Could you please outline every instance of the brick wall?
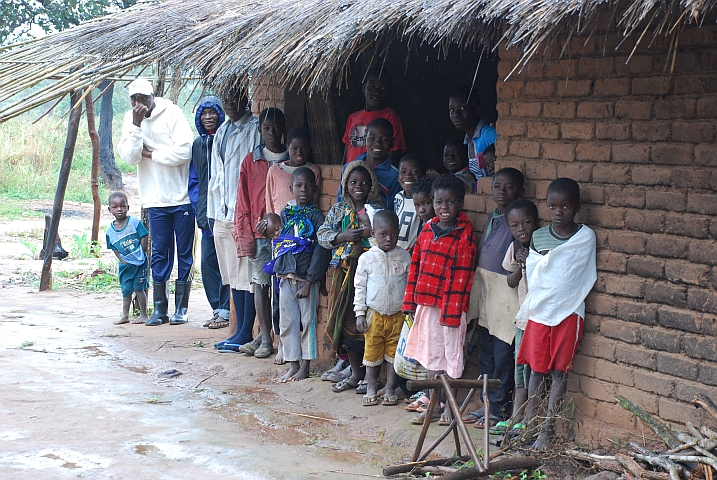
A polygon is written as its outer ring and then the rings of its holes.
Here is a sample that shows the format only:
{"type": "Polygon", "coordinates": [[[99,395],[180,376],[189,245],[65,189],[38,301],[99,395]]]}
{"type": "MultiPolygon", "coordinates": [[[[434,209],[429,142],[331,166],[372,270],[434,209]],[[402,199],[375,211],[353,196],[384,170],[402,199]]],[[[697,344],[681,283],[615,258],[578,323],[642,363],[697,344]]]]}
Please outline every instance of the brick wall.
{"type": "MultiPolygon", "coordinates": [[[[621,38],[612,34],[572,39],[572,59],[542,63],[534,61],[521,73],[498,83],[498,167],[512,166],[521,169],[527,178],[526,195],[538,204],[543,221],[547,221],[544,199],[550,181],[560,176],[571,177],[581,184],[584,204],[578,218],[596,231],[598,248],[598,281],[587,301],[586,331],[570,383],[570,391],[578,407],[578,438],[607,442],[615,434],[638,432],[636,420],[613,402],[616,395],[623,395],[669,422],[710,423],[701,411],[687,405],[696,393],[706,393],[717,400],[717,217],[717,150],[715,126],[717,111],[717,27],[689,28],[681,33],[673,73],[669,73],[672,56],[667,56],[667,43],[638,48],[629,63],[625,63],[635,41],[628,41],[615,51],[621,38]]],[[[466,200],[480,229],[491,206],[485,198],[490,184],[481,182],[481,193],[466,200]]],[[[502,79],[516,66],[516,52],[502,49],[499,75],[502,79]]]]}

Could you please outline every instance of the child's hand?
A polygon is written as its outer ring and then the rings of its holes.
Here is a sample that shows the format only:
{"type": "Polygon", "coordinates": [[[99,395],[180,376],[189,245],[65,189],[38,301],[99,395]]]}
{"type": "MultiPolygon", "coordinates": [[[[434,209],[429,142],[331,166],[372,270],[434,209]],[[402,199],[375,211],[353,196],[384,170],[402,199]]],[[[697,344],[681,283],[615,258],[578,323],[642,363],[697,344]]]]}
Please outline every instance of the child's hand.
{"type": "Polygon", "coordinates": [[[367,327],[366,317],[365,315],[361,315],[356,317],[356,323],[357,329],[360,333],[364,333],[367,331],[368,325],[367,327]]]}
{"type": "Polygon", "coordinates": [[[363,237],[363,228],[358,228],[354,229],[348,229],[336,236],[336,243],[355,242],[362,241],[363,237]]]}
{"type": "Polygon", "coordinates": [[[525,265],[525,263],[529,254],[529,249],[525,247],[521,247],[516,254],[516,259],[521,265],[525,265]]]}
{"type": "Polygon", "coordinates": [[[257,232],[261,235],[265,237],[267,237],[267,227],[268,223],[267,221],[262,219],[256,224],[255,228],[257,232]]]}
{"type": "Polygon", "coordinates": [[[308,282],[304,282],[302,286],[297,290],[296,295],[295,295],[297,299],[303,299],[308,297],[310,293],[311,283],[307,281],[308,282]]]}

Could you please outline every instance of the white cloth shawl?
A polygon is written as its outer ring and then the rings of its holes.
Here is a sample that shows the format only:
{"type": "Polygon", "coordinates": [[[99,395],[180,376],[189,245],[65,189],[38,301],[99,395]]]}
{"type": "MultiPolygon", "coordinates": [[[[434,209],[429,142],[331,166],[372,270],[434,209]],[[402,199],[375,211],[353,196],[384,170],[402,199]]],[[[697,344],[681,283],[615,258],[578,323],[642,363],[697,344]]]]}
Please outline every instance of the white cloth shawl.
{"type": "Polygon", "coordinates": [[[596,262],[596,238],[594,232],[583,224],[579,231],[565,243],[543,256],[531,249],[526,262],[526,270],[528,282],[528,293],[516,316],[518,320],[530,320],[548,326],[555,326],[574,313],[584,318],[585,314],[585,299],[597,279],[596,262]]]}

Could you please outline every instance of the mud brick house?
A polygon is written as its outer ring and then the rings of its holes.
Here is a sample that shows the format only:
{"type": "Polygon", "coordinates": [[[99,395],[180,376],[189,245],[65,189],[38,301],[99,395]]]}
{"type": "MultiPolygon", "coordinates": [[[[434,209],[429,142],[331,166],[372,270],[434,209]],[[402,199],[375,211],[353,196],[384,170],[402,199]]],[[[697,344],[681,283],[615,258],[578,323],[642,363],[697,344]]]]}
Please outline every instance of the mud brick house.
{"type": "MultiPolygon", "coordinates": [[[[50,94],[56,99],[74,89],[87,88],[106,75],[158,61],[197,74],[217,92],[237,82],[254,85],[256,108],[273,105],[285,108],[290,125],[305,124],[312,130],[316,157],[325,164],[321,207],[328,211],[339,183],[342,129],[347,115],[362,106],[356,79],[371,64],[381,63],[393,77],[392,107],[403,117],[409,149],[423,154],[430,165],[439,167],[442,142],[454,135],[445,106],[451,87],[472,82],[484,105],[498,112],[497,168],[511,166],[525,172],[527,197],[539,204],[543,220],[547,218],[543,204],[550,181],[564,175],[581,184],[584,205],[578,219],[594,228],[598,241],[598,280],[587,302],[586,330],[568,387],[576,408],[574,427],[578,440],[606,443],[615,436],[642,431],[633,416],[615,404],[615,396],[623,395],[666,422],[711,424],[690,402],[698,392],[717,399],[717,20],[716,1],[493,1],[283,0],[262,4],[245,1],[212,0],[200,2],[174,0],[136,7],[0,54],[0,77],[18,79],[27,89],[43,78],[21,80],[18,60],[43,60],[67,73],[50,94]],[[147,9],[166,19],[161,32],[145,26],[147,9]],[[69,71],[83,58],[81,74],[69,71]]],[[[480,179],[478,194],[467,196],[465,207],[479,235],[491,209],[490,179],[480,179]]],[[[0,122],[18,112],[8,108],[0,114],[0,122]]],[[[474,358],[468,375],[476,373],[474,358]]]]}

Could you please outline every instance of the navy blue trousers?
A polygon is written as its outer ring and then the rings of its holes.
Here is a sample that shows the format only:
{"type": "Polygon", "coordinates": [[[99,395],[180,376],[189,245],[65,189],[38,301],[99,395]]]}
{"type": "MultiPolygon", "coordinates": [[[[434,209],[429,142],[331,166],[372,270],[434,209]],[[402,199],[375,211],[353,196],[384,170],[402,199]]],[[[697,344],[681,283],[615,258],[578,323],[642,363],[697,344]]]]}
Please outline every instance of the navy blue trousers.
{"type": "Polygon", "coordinates": [[[203,285],[207,299],[212,308],[214,313],[227,320],[230,315],[230,301],[231,289],[229,285],[223,285],[219,267],[213,238],[210,231],[208,237],[202,230],[201,251],[201,269],[203,285]]]}
{"type": "Polygon", "coordinates": [[[153,282],[168,282],[174,265],[175,239],[176,245],[178,268],[177,281],[186,281],[190,279],[193,262],[193,248],[195,225],[195,216],[191,204],[177,206],[148,208],[152,246],[151,266],[153,282]]]}
{"type": "Polygon", "coordinates": [[[512,398],[515,382],[514,376],[515,360],[514,345],[508,344],[491,335],[487,328],[478,326],[478,349],[480,369],[482,374],[487,374],[490,379],[498,379],[502,381],[500,390],[488,390],[488,396],[490,403],[490,415],[504,419],[510,418],[512,411],[512,398]]]}

